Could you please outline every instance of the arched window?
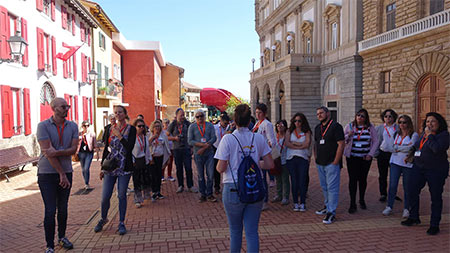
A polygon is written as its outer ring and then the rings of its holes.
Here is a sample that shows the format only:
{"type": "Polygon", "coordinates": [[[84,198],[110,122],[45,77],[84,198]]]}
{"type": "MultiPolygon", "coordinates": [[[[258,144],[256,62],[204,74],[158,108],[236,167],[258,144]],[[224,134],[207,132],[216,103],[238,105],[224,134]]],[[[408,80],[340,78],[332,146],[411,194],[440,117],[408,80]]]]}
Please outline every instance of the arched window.
{"type": "Polygon", "coordinates": [[[327,88],[327,95],[335,95],[337,94],[336,77],[332,76],[334,77],[329,78],[327,88]]]}
{"type": "Polygon", "coordinates": [[[51,101],[56,97],[56,95],[53,88],[50,83],[46,82],[45,82],[41,89],[40,96],[40,117],[41,121],[48,119],[51,115],[52,117],[52,111],[50,105],[51,101]]]}

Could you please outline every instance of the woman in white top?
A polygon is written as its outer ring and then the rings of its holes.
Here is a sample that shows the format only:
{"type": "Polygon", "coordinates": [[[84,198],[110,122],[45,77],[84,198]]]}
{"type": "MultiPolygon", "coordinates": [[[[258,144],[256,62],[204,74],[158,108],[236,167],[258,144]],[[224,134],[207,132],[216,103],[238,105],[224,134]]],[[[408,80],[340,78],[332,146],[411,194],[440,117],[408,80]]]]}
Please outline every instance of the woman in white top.
{"type": "Polygon", "coordinates": [[[305,200],[306,202],[306,194],[308,186],[308,178],[309,164],[311,137],[311,130],[306,117],[303,113],[297,113],[292,117],[290,127],[286,134],[286,139],[287,153],[286,157],[287,161],[287,166],[291,176],[291,185],[294,205],[293,210],[296,211],[306,211],[305,200]],[[300,193],[300,205],[298,201],[298,193],[300,193]]]}
{"type": "Polygon", "coordinates": [[[90,189],[89,183],[90,179],[90,168],[93,157],[94,151],[97,147],[96,142],[96,136],[94,132],[89,129],[90,125],[88,121],[82,121],[82,129],[80,132],[80,140],[78,146],[76,155],[78,155],[80,162],[82,173],[85,183],[85,189],[88,190],[90,189]]]}
{"type": "Polygon", "coordinates": [[[400,175],[402,175],[403,179],[404,201],[403,218],[409,218],[409,205],[408,188],[413,164],[405,161],[406,158],[410,150],[419,137],[417,133],[415,133],[412,121],[410,117],[406,115],[401,115],[398,120],[398,131],[390,137],[389,137],[385,131],[383,138],[385,141],[380,148],[392,153],[390,160],[389,192],[388,193],[388,204],[383,212],[384,215],[388,215],[392,213],[395,198],[397,191],[400,175]]]}
{"type": "Polygon", "coordinates": [[[144,200],[144,195],[146,199],[150,195],[151,187],[151,183],[149,165],[150,161],[152,160],[150,152],[148,139],[146,136],[146,126],[144,120],[140,119],[136,119],[133,124],[137,129],[136,140],[134,147],[132,151],[133,164],[134,168],[133,173],[134,197],[135,204],[137,208],[140,208],[144,200]]]}
{"type": "MultiPolygon", "coordinates": [[[[289,205],[290,186],[289,175],[289,171],[286,165],[286,159],[287,149],[285,143],[285,137],[287,128],[287,124],[286,120],[279,120],[276,125],[276,144],[275,146],[280,153],[280,163],[274,166],[281,166],[281,168],[276,168],[276,172],[275,176],[277,189],[277,195],[273,198],[272,202],[277,202],[281,201],[281,205],[289,205]]],[[[277,159],[275,159],[276,164],[277,163],[277,159]]]]}
{"type": "MultiPolygon", "coordinates": [[[[176,180],[172,176],[173,157],[173,153],[169,156],[169,158],[166,163],[163,163],[162,173],[162,177],[161,180],[164,181],[165,181],[164,174],[165,174],[165,170],[167,167],[167,173],[168,175],[167,180],[171,181],[172,182],[176,180]]],[[[166,134],[167,136],[167,131],[168,127],[170,124],[170,120],[168,119],[164,119],[163,122],[163,134],[166,134]]],[[[169,148],[171,152],[172,153],[173,147],[173,143],[172,141],[168,141],[169,145],[169,148]]]]}
{"type": "Polygon", "coordinates": [[[250,204],[246,203],[241,203],[237,191],[237,181],[235,185],[234,180],[239,180],[237,171],[244,156],[235,137],[239,140],[244,152],[250,155],[255,162],[259,161],[262,158],[266,167],[260,169],[268,169],[274,167],[271,155],[271,150],[264,138],[259,134],[251,132],[248,128],[251,113],[249,106],[244,103],[235,107],[234,116],[237,128],[232,134],[228,134],[224,136],[219,145],[216,153],[215,158],[219,160],[216,170],[223,174],[222,180],[223,184],[222,198],[230,229],[230,252],[240,252],[242,243],[242,228],[245,227],[245,231],[247,243],[247,252],[259,252],[259,241],[258,228],[259,220],[263,205],[263,201],[250,204]]]}
{"type": "Polygon", "coordinates": [[[150,146],[150,152],[152,156],[152,161],[150,170],[152,177],[152,193],[153,191],[152,199],[152,203],[158,199],[163,199],[164,197],[160,192],[161,185],[162,171],[162,165],[167,162],[169,158],[171,153],[169,145],[169,141],[166,134],[162,134],[162,124],[160,120],[155,120],[150,127],[151,135],[149,140],[150,146]]]}

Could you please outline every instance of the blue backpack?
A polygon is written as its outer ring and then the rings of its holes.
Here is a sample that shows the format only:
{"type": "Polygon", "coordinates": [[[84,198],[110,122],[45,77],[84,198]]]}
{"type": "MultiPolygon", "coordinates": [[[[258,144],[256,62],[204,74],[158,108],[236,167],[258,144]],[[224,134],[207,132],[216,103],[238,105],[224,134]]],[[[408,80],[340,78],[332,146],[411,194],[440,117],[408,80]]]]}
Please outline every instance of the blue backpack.
{"type": "MultiPolygon", "coordinates": [[[[237,189],[239,198],[242,203],[254,203],[263,200],[265,196],[265,188],[263,183],[262,174],[260,169],[255,161],[251,158],[250,152],[246,155],[237,137],[233,134],[232,134],[237,141],[242,152],[244,157],[239,166],[238,171],[238,185],[237,185],[232,172],[233,179],[234,183],[237,189]]],[[[252,146],[255,133],[253,135],[250,147],[252,146]]]]}

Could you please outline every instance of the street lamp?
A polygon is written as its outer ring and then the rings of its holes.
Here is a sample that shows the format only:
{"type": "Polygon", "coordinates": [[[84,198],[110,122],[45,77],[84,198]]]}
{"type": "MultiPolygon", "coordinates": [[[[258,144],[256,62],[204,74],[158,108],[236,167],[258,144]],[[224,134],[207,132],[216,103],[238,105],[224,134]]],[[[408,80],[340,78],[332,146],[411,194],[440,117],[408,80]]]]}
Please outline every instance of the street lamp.
{"type": "Polygon", "coordinates": [[[25,51],[25,49],[28,44],[24,39],[24,38],[20,36],[20,32],[18,30],[15,35],[10,37],[7,41],[9,45],[10,49],[10,53],[13,59],[0,59],[0,63],[6,62],[10,63],[16,61],[15,59],[19,57],[24,55],[25,51]]]}
{"type": "Polygon", "coordinates": [[[255,59],[253,58],[251,59],[252,63],[252,72],[254,72],[254,67],[255,59]]]}
{"type": "Polygon", "coordinates": [[[291,51],[290,47],[291,49],[290,44],[292,40],[292,36],[290,35],[287,36],[288,46],[288,53],[289,55],[291,51]]]}
{"type": "Polygon", "coordinates": [[[96,71],[93,69],[91,69],[88,74],[89,79],[90,81],[94,81],[96,80],[98,75],[96,71]]]}
{"type": "Polygon", "coordinates": [[[273,63],[275,60],[275,54],[276,46],[274,45],[272,46],[273,56],[273,63]]]}

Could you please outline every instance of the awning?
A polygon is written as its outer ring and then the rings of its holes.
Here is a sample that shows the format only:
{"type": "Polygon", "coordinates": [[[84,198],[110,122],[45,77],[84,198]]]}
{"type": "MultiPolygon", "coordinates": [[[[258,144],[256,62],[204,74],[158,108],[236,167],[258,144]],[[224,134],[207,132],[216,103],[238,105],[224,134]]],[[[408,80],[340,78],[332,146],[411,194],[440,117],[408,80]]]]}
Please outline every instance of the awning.
{"type": "Polygon", "coordinates": [[[201,103],[206,105],[209,106],[213,106],[215,107],[222,112],[225,111],[227,102],[230,98],[234,97],[236,98],[232,93],[224,89],[210,88],[203,88],[200,92],[200,97],[201,103]]]}

